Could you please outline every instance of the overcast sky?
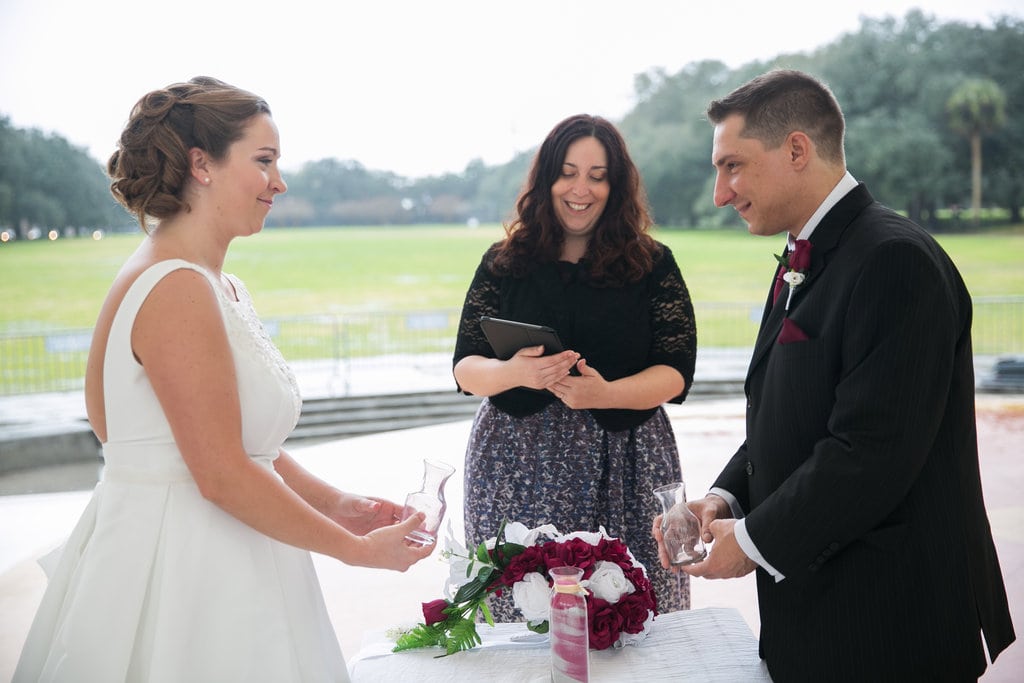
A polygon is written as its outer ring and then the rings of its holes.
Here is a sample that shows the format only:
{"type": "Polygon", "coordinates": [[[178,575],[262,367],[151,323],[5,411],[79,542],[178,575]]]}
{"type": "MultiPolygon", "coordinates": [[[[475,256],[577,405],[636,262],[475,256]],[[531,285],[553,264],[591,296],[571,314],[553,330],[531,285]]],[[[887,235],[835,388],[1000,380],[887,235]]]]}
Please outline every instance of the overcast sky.
{"type": "Polygon", "coordinates": [[[0,110],[16,127],[32,127],[59,134],[103,162],[110,154],[131,107],[143,93],[200,74],[215,76],[267,98],[282,136],[283,168],[295,170],[305,162],[329,157],[358,160],[367,167],[413,177],[460,171],[475,157],[494,165],[538,144],[555,123],[568,115],[584,112],[618,119],[632,108],[634,75],[656,67],[675,73],[689,62],[717,58],[732,67],[786,53],[810,51],[858,28],[860,17],[902,17],[913,6],[942,21],[960,20],[987,25],[998,15],[1024,16],[1022,0],[795,0],[712,2],[689,0],[359,0],[246,0],[235,2],[220,0],[0,0],[0,110]]]}

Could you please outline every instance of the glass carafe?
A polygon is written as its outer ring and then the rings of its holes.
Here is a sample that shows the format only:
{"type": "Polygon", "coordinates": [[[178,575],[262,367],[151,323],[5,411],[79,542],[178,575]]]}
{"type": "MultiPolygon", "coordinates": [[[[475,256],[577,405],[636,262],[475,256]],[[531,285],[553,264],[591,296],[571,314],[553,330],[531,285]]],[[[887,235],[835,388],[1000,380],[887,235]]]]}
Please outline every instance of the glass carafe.
{"type": "Polygon", "coordinates": [[[699,519],[689,510],[686,504],[685,484],[680,481],[655,488],[653,492],[661,504],[663,509],[661,528],[664,543],[670,562],[674,566],[688,565],[704,560],[708,553],[702,538],[699,519]]]}
{"type": "Polygon", "coordinates": [[[451,465],[437,460],[423,459],[424,471],[421,489],[407,495],[402,514],[403,521],[417,511],[425,513],[426,517],[421,527],[406,536],[406,540],[423,545],[429,545],[436,542],[436,537],[446,510],[446,502],[444,492],[444,486],[455,470],[451,465]]]}
{"type": "Polygon", "coordinates": [[[554,683],[569,682],[589,682],[589,638],[588,611],[586,603],[586,590],[580,585],[584,570],[571,566],[550,568],[549,573],[553,581],[549,618],[549,629],[551,652],[551,679],[554,683]]]}

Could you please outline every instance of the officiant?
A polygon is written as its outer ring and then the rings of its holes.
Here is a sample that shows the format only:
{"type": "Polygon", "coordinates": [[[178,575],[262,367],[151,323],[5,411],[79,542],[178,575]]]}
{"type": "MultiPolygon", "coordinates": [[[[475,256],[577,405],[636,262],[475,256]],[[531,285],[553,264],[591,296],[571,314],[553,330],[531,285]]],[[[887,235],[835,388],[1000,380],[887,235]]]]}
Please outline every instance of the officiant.
{"type": "MultiPolygon", "coordinates": [[[[465,530],[469,548],[494,535],[503,518],[533,527],[548,523],[565,532],[604,529],[624,541],[650,572],[661,613],[690,607],[688,577],[667,572],[658,566],[657,548],[648,531],[649,519],[661,509],[651,490],[682,477],[674,433],[662,404],[683,401],[693,381],[697,335],[690,296],[672,252],[649,235],[652,224],[641,179],[620,133],[604,118],[579,114],[558,122],[539,148],[505,237],[485,252],[468,289],[461,316],[453,363],[459,390],[485,397],[475,418],[465,454],[465,530]],[[566,350],[546,356],[544,346],[526,346],[506,360],[499,360],[480,327],[482,315],[554,328],[566,350]]],[[[517,620],[509,599],[492,604],[497,621],[517,620]]]]}

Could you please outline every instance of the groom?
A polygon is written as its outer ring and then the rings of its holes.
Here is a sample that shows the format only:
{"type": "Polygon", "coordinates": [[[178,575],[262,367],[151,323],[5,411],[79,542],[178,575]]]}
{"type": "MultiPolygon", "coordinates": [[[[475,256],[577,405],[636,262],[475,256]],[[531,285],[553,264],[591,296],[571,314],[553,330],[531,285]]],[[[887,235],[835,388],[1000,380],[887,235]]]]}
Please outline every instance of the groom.
{"type": "Polygon", "coordinates": [[[778,297],[770,290],[746,380],[746,438],[705,497],[691,504],[713,549],[705,562],[684,568],[688,574],[712,579],[742,576],[756,570],[761,626],[760,651],[775,681],[975,680],[987,668],[985,645],[992,660],[1015,639],[1002,577],[982,497],[975,426],[970,297],[952,261],[923,229],[879,204],[845,169],[843,114],[829,89],[806,73],[779,70],[764,74],[710,105],[707,113],[714,127],[715,204],[735,208],[755,235],[786,235],[789,246],[800,245],[800,254],[789,254],[778,297]]]}

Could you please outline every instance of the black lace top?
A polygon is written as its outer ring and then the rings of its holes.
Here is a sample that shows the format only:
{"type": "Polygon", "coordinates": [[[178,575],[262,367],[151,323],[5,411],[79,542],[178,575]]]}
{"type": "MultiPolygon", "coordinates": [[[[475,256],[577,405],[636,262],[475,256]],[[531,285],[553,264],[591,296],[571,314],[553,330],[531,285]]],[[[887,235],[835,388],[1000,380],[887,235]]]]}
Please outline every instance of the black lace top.
{"type": "MultiPolygon", "coordinates": [[[[495,356],[480,327],[479,320],[483,315],[554,327],[566,348],[576,351],[609,382],[635,374],[652,365],[663,364],[679,370],[687,387],[670,402],[682,403],[693,381],[696,351],[696,329],[690,296],[670,249],[661,244],[662,253],[656,258],[652,272],[637,283],[614,287],[598,286],[588,282],[586,263],[557,262],[538,265],[524,277],[496,276],[489,268],[494,246],[485,253],[468,290],[462,311],[454,356],[455,364],[468,355],[495,356]]],[[[491,403],[504,412],[519,417],[537,413],[556,398],[549,393],[517,388],[490,397],[491,403]]],[[[600,425],[610,431],[628,430],[646,421],[657,410],[593,409],[592,413],[600,425]]]]}

